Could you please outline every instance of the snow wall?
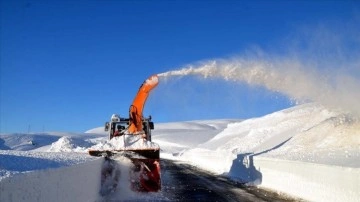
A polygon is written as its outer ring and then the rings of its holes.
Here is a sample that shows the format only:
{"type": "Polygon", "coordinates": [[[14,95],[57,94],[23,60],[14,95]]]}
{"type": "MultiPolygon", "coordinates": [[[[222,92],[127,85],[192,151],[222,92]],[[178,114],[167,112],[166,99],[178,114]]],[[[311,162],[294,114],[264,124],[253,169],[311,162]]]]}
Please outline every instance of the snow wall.
{"type": "Polygon", "coordinates": [[[264,187],[273,189],[312,201],[355,201],[359,201],[360,197],[360,168],[352,168],[326,165],[302,162],[282,160],[262,157],[254,157],[254,166],[261,174],[261,186],[264,187]]]}
{"type": "Polygon", "coordinates": [[[50,169],[33,172],[19,174],[5,179],[0,182],[0,201],[25,201],[29,202],[36,201],[42,201],[46,202],[51,201],[55,202],[58,201],[95,201],[99,198],[101,167],[103,163],[103,159],[99,159],[97,160],[64,168],[54,169],[50,169]]]}
{"type": "MultiPolygon", "coordinates": [[[[223,174],[237,181],[253,186],[253,185],[277,191],[288,194],[292,196],[311,201],[325,201],[323,202],[338,201],[357,202],[360,198],[360,168],[345,167],[296,161],[262,157],[258,156],[251,156],[251,153],[247,154],[229,157],[224,154],[212,152],[207,150],[196,149],[191,151],[197,154],[192,156],[185,154],[181,159],[201,168],[217,174],[223,174]],[[217,162],[215,166],[213,162],[217,162]]],[[[173,157],[165,155],[163,157],[171,159],[177,159],[173,157]]]]}

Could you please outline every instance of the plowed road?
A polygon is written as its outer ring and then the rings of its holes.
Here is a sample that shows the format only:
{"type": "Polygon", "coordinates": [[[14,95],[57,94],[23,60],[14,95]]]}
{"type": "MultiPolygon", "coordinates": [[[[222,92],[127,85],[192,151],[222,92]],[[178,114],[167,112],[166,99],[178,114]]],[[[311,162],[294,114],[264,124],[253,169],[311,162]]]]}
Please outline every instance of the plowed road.
{"type": "Polygon", "coordinates": [[[179,162],[175,162],[168,160],[161,159],[162,173],[162,195],[167,199],[171,201],[243,201],[295,201],[295,199],[253,187],[254,188],[248,188],[238,183],[230,181],[224,177],[215,176],[189,165],[179,162]]]}

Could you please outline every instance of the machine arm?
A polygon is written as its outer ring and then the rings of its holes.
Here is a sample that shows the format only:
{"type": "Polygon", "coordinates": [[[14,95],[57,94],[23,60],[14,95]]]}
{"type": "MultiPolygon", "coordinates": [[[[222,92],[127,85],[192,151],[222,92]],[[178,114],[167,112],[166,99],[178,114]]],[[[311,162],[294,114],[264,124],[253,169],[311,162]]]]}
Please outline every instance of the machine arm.
{"type": "Polygon", "coordinates": [[[158,77],[157,75],[153,75],[146,80],[144,81],[139,90],[133,101],[132,105],[130,106],[129,113],[129,119],[130,117],[128,132],[133,134],[142,131],[143,125],[142,126],[143,110],[144,106],[150,92],[153,89],[157,86],[158,82],[158,77]]]}

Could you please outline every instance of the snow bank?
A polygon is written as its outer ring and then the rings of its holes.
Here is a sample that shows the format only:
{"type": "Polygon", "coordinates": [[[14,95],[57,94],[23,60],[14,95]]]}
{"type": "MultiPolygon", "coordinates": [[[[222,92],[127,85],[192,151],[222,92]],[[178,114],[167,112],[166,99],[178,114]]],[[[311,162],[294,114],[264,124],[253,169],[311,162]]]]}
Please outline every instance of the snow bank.
{"type": "Polygon", "coordinates": [[[104,159],[100,159],[70,167],[55,169],[51,169],[17,175],[10,178],[3,179],[0,183],[0,201],[55,201],[95,201],[100,198],[99,195],[100,185],[101,167],[104,159]]]}
{"type": "Polygon", "coordinates": [[[53,152],[86,152],[86,149],[91,146],[94,145],[89,142],[83,139],[74,137],[73,137],[66,136],[62,137],[57,141],[51,144],[51,146],[48,151],[53,152]]]}
{"type": "MultiPolygon", "coordinates": [[[[235,123],[229,123],[226,128],[204,141],[195,146],[190,146],[186,148],[177,146],[178,150],[163,151],[161,157],[184,161],[201,168],[220,175],[227,175],[233,179],[249,185],[255,185],[287,193],[311,201],[357,201],[360,196],[360,170],[360,122],[358,118],[340,111],[331,111],[320,105],[311,103],[280,111],[263,117],[251,119],[235,123]]],[[[189,131],[183,136],[190,136],[196,139],[197,131],[189,131]]],[[[153,138],[156,142],[158,133],[155,129],[153,138]]],[[[166,135],[160,131],[160,137],[164,141],[166,135]]],[[[165,146],[166,150],[171,143],[177,143],[169,141],[165,146]]],[[[167,140],[173,140],[170,136],[167,140]]]]}
{"type": "MultiPolygon", "coordinates": [[[[122,156],[114,156],[114,173],[118,173],[117,177],[108,176],[104,182],[104,186],[101,186],[101,177],[103,169],[107,164],[104,162],[104,158],[94,158],[90,161],[68,167],[64,167],[53,169],[47,169],[34,172],[28,172],[20,173],[10,178],[6,178],[0,181],[0,201],[25,201],[29,202],[36,201],[52,201],[56,202],[69,201],[164,201],[165,199],[161,193],[140,193],[131,191],[130,170],[132,164],[130,159],[122,156]],[[117,185],[115,188],[112,186],[115,181],[117,185]]],[[[37,170],[47,166],[39,159],[37,170]]],[[[67,156],[72,156],[67,153],[67,156]]]]}
{"type": "Polygon", "coordinates": [[[95,158],[83,153],[74,153],[52,152],[26,151],[0,150],[0,181],[6,178],[14,176],[15,174],[32,171],[41,170],[52,168],[57,168],[70,166],[83,163],[87,161],[94,160],[95,158]]]}
{"type": "Polygon", "coordinates": [[[261,186],[269,188],[303,198],[312,201],[358,201],[360,198],[360,168],[352,168],[319,164],[301,162],[259,157],[254,157],[253,163],[255,168],[261,173],[261,186]]]}

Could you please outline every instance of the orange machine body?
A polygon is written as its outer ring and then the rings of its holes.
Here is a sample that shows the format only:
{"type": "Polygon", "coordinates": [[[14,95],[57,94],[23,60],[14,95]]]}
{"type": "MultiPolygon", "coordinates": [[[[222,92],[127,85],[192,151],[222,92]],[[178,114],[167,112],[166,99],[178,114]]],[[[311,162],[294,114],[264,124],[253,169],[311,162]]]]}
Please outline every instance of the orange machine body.
{"type": "Polygon", "coordinates": [[[130,107],[129,112],[129,116],[130,120],[129,125],[128,132],[132,134],[137,134],[143,131],[143,127],[142,122],[144,105],[148,97],[151,90],[155,88],[158,84],[158,77],[157,75],[153,75],[146,80],[144,82],[139,89],[139,90],[133,101],[132,105],[130,107]]]}

